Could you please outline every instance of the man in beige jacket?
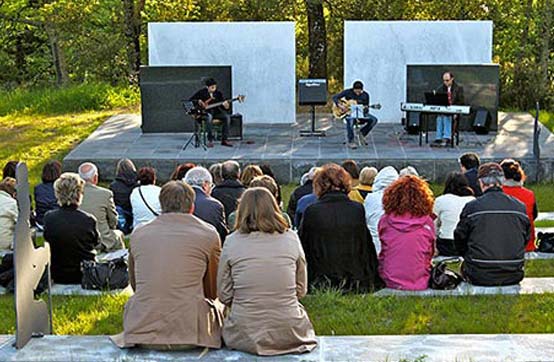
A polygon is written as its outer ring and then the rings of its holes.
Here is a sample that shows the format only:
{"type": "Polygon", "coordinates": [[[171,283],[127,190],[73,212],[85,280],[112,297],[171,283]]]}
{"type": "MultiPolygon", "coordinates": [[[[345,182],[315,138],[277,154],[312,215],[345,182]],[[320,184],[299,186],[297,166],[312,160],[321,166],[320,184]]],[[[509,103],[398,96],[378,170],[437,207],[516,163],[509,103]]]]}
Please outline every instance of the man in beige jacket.
{"type": "Polygon", "coordinates": [[[162,214],[152,221],[136,228],[131,235],[129,262],[129,271],[130,281],[135,293],[125,305],[123,333],[111,338],[120,347],[136,346],[163,350],[188,349],[196,346],[214,348],[221,348],[222,304],[217,301],[216,280],[221,247],[219,236],[215,228],[193,215],[195,194],[191,187],[180,181],[170,181],[162,187],[159,198],[162,210],[162,214]]]}
{"type": "Polygon", "coordinates": [[[122,232],[116,229],[117,225],[117,214],[112,191],[98,186],[98,168],[92,163],[87,163],[80,164],[78,172],[81,178],[86,181],[83,199],[80,209],[94,216],[97,221],[97,226],[100,236],[100,252],[109,252],[124,248],[123,236],[122,232]]]}

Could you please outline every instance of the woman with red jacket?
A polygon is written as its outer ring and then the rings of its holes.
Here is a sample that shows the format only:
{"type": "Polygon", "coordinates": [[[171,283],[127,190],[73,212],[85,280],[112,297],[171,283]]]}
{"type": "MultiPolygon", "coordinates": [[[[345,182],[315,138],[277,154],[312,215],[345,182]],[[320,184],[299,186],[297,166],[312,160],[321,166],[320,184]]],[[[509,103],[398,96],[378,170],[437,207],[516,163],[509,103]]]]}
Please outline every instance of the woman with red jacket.
{"type": "Polygon", "coordinates": [[[526,176],[519,162],[512,159],[505,159],[500,164],[503,170],[505,177],[505,181],[503,185],[503,190],[506,194],[515,198],[525,204],[526,212],[531,224],[531,236],[526,246],[526,252],[533,251],[536,249],[535,242],[535,234],[534,221],[538,215],[538,209],[535,196],[533,192],[523,186],[526,176]]]}

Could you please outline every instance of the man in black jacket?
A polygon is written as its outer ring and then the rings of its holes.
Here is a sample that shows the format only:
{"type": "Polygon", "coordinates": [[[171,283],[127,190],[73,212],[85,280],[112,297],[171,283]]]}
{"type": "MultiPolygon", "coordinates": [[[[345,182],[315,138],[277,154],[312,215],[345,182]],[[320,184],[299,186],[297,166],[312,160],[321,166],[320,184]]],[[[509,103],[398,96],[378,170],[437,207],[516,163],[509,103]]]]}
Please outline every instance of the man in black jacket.
{"type": "Polygon", "coordinates": [[[514,198],[505,194],[501,188],[504,178],[503,170],[497,163],[487,163],[479,166],[478,175],[479,183],[484,192],[483,196],[466,204],[460,216],[460,220],[454,232],[454,237],[460,253],[464,258],[462,273],[469,282],[476,285],[489,286],[511,285],[519,283],[524,278],[524,259],[525,247],[530,235],[530,222],[527,216],[525,205],[514,198]]]}
{"type": "Polygon", "coordinates": [[[467,152],[460,156],[459,161],[461,170],[466,177],[473,192],[475,197],[480,197],[483,193],[479,184],[477,175],[480,164],[480,160],[479,156],[475,153],[471,152],[467,152]]]}
{"type": "Polygon", "coordinates": [[[240,176],[240,165],[235,161],[225,161],[222,165],[222,174],[223,182],[215,187],[212,192],[212,196],[223,204],[225,213],[226,221],[232,212],[236,210],[240,198],[242,194],[246,189],[239,180],[240,176]]]}
{"type": "Polygon", "coordinates": [[[294,190],[290,196],[289,201],[287,208],[287,213],[294,223],[298,202],[303,196],[313,193],[313,180],[316,173],[319,169],[318,167],[312,167],[308,173],[304,174],[301,180],[301,185],[294,190]]]}
{"type": "Polygon", "coordinates": [[[222,121],[222,128],[221,145],[229,147],[233,147],[233,145],[227,140],[230,126],[230,116],[228,111],[230,108],[230,103],[224,99],[223,95],[217,88],[217,83],[214,78],[210,78],[205,81],[205,87],[197,91],[194,95],[189,98],[190,101],[197,101],[199,106],[203,109],[205,109],[212,104],[223,102],[222,105],[205,111],[204,118],[206,123],[208,142],[208,147],[213,147],[213,122],[214,118],[222,121]]]}
{"type": "MultiPolygon", "coordinates": [[[[443,114],[436,117],[436,135],[434,145],[439,146],[443,146],[448,145],[451,141],[452,132],[455,131],[456,123],[460,121],[458,115],[449,115],[443,114]],[[453,125],[455,129],[451,129],[453,125]]],[[[448,71],[442,74],[443,84],[435,92],[446,94],[448,98],[448,105],[464,105],[464,96],[463,87],[457,84],[454,80],[454,76],[452,72],[448,71]]]]}
{"type": "Polygon", "coordinates": [[[203,167],[198,166],[191,169],[185,174],[184,181],[192,187],[196,195],[193,214],[208,223],[214,226],[219,234],[221,243],[223,243],[228,233],[228,229],[225,220],[224,208],[221,202],[210,196],[211,191],[213,184],[212,177],[209,171],[203,167]]]}

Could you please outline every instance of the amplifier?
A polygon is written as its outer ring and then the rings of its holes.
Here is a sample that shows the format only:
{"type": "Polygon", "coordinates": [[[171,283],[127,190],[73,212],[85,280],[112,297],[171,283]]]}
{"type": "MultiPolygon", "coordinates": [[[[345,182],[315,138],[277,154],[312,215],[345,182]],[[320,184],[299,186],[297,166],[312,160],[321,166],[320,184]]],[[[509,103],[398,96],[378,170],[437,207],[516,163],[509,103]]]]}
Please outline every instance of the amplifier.
{"type": "Polygon", "coordinates": [[[242,114],[237,113],[232,115],[231,114],[230,120],[229,139],[232,140],[242,140],[243,138],[243,118],[242,114]]]}
{"type": "Polygon", "coordinates": [[[411,112],[407,112],[406,131],[407,129],[408,134],[418,134],[421,126],[420,124],[421,120],[421,114],[420,112],[416,112],[410,111],[411,112]]]}
{"type": "Polygon", "coordinates": [[[299,96],[299,105],[327,105],[327,83],[326,79],[303,79],[299,81],[299,96]]]}

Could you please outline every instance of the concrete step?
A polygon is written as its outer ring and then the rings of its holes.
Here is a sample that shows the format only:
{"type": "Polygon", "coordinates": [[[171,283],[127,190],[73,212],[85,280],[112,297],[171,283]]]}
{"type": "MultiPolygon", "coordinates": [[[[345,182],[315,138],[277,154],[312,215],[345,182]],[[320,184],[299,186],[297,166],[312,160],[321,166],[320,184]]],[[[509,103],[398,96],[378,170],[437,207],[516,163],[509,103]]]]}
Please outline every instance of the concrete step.
{"type": "Polygon", "coordinates": [[[49,336],[33,339],[22,349],[18,351],[12,347],[14,336],[0,336],[0,361],[19,361],[32,362],[37,361],[62,362],[159,361],[163,362],[182,361],[285,361],[341,361],[383,362],[387,361],[462,362],[470,361],[489,362],[507,361],[514,362],[535,361],[533,362],[554,361],[554,334],[520,334],[516,335],[416,335],[394,336],[322,336],[318,338],[319,346],[309,354],[268,357],[263,358],[245,353],[225,349],[215,350],[197,349],[184,352],[160,352],[135,349],[123,350],[119,349],[112,344],[107,336],[49,336]]]}
{"type": "Polygon", "coordinates": [[[554,278],[524,278],[519,285],[496,287],[488,287],[476,286],[463,282],[455,290],[438,290],[428,289],[421,291],[411,291],[391,289],[385,288],[373,294],[376,296],[412,296],[425,297],[448,296],[456,297],[459,296],[484,295],[512,295],[539,294],[554,293],[554,278]]]}
{"type": "Polygon", "coordinates": [[[553,220],[554,220],[554,212],[539,212],[538,216],[536,220],[536,221],[553,220]]]}

